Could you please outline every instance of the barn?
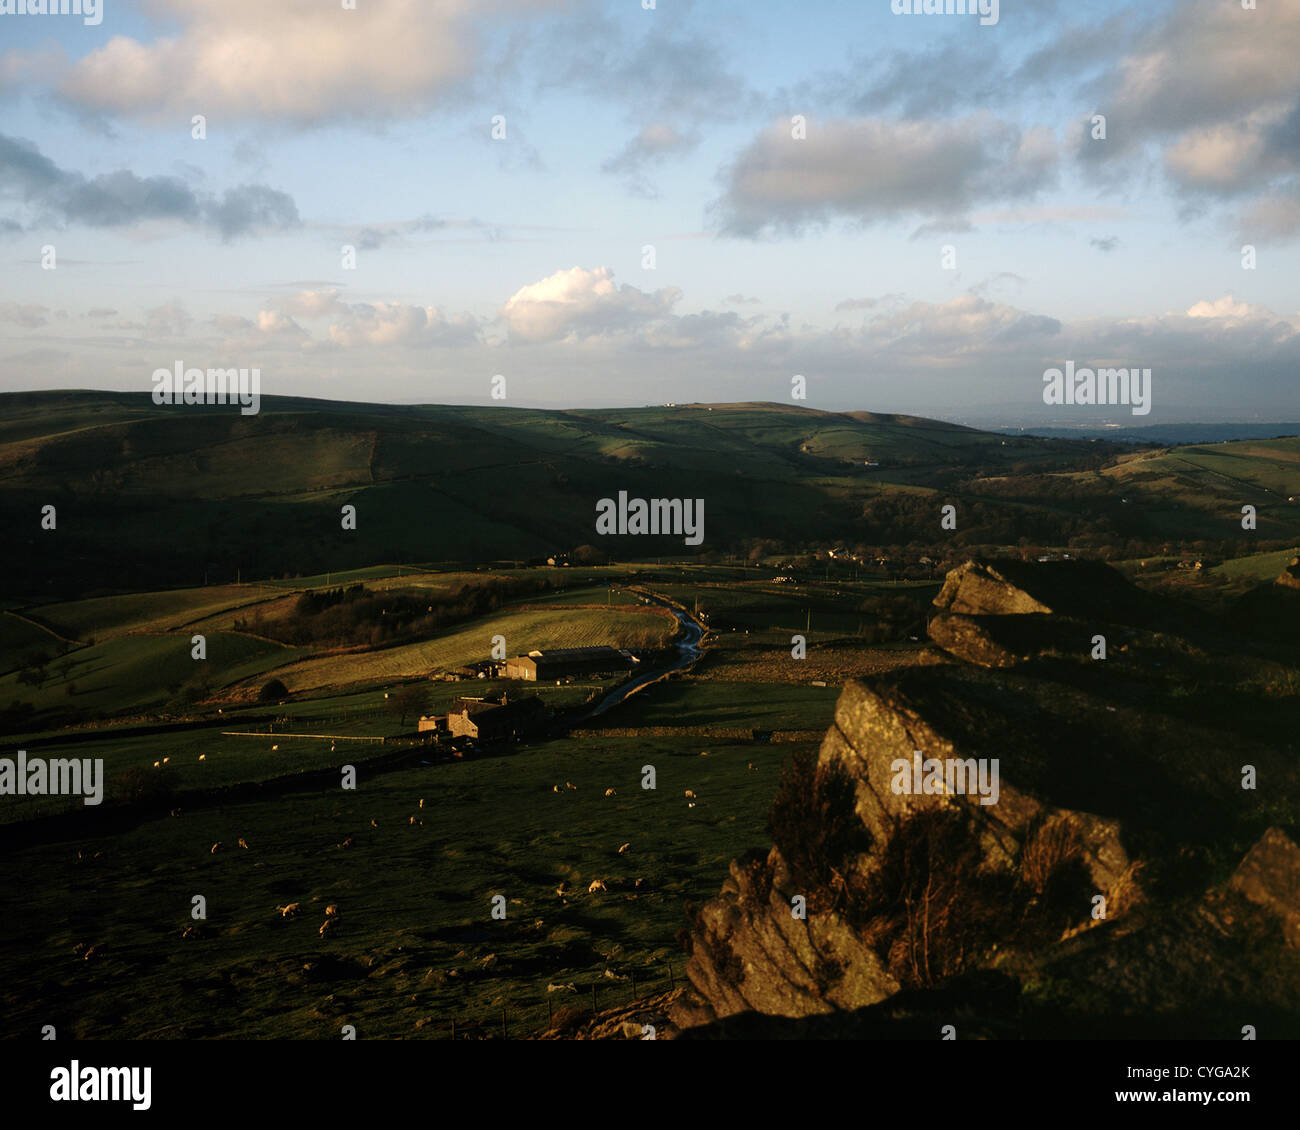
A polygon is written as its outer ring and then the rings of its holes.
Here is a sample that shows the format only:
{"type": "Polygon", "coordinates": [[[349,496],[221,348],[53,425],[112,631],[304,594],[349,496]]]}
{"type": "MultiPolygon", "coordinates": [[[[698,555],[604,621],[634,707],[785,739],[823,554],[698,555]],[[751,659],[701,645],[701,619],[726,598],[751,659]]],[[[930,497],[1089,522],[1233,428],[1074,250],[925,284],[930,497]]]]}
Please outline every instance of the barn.
{"type": "Polygon", "coordinates": [[[504,666],[504,677],[532,681],[561,679],[569,676],[623,673],[634,669],[639,661],[627,651],[606,646],[537,650],[506,660],[504,666]]]}
{"type": "Polygon", "coordinates": [[[537,730],[545,720],[546,713],[543,702],[533,694],[511,700],[504,695],[499,702],[491,699],[460,698],[447,716],[447,728],[452,737],[465,737],[485,742],[517,740],[537,730]]]}

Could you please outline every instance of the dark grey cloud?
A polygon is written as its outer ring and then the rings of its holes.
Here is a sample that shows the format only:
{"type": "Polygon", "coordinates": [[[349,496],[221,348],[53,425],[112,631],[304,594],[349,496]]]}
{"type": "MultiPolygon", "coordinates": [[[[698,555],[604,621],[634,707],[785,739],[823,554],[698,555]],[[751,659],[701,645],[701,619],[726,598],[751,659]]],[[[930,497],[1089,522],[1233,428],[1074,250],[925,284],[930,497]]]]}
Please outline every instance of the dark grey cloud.
{"type": "MultiPolygon", "coordinates": [[[[61,168],[29,141],[0,134],[0,196],[31,208],[39,222],[119,228],[150,220],[171,220],[211,230],[227,241],[261,230],[282,230],[300,226],[296,205],[289,195],[263,185],[249,184],[226,190],[222,195],[197,192],[184,181],[173,176],[141,176],[124,169],[88,178],[79,172],[61,168]]],[[[7,230],[19,223],[10,216],[0,221],[7,230]]]]}
{"type": "Polygon", "coordinates": [[[1055,138],[1048,129],[1022,130],[985,112],[959,119],[887,121],[878,117],[807,122],[806,139],[794,139],[789,119],[778,119],[744,148],[723,174],[724,194],[710,209],[722,234],[753,236],[769,231],[793,233],[840,218],[866,223],[911,215],[935,223],[961,226],[970,207],[1027,198],[1054,184],[1058,175],[1055,138]]]}
{"type": "Polygon", "coordinates": [[[653,123],[639,130],[618,154],[604,162],[601,167],[603,172],[622,177],[631,191],[644,196],[653,195],[653,190],[645,174],[648,168],[662,163],[671,157],[687,154],[695,149],[700,141],[700,135],[693,131],[684,133],[671,124],[653,123]]]}

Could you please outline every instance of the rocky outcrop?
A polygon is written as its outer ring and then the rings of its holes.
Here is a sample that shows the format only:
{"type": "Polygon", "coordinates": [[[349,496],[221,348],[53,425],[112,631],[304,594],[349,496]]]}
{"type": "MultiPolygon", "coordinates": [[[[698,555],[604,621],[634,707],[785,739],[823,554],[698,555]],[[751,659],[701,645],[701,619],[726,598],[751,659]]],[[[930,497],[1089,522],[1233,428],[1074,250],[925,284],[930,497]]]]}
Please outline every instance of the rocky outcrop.
{"type": "Polygon", "coordinates": [[[1233,874],[1227,886],[1278,918],[1288,945],[1300,950],[1300,849],[1281,829],[1273,827],[1254,845],[1233,874]]]}
{"type": "MultiPolygon", "coordinates": [[[[1153,1010],[1211,1026],[1221,1001],[1267,998],[1243,985],[1300,935],[1300,850],[1277,828],[1262,836],[1225,884],[1210,882],[1259,813],[1257,794],[1242,787],[1242,766],[1271,781],[1273,804],[1300,793],[1295,758],[1234,728],[1229,733],[1157,707],[1150,687],[1179,674],[1166,661],[1197,649],[1180,639],[1165,639],[1170,616],[1104,567],[1041,574],[1034,567],[970,562],[948,575],[932,637],[964,663],[917,668],[846,684],[814,764],[792,768],[773,809],[774,846],[734,862],[721,891],[694,918],[687,972],[693,989],[676,1004],[672,1018],[685,1034],[820,1033],[881,1025],[891,1001],[917,1001],[986,973],[1001,980],[990,1000],[1015,1000],[1009,1016],[984,1016],[988,1034],[1032,1028],[1037,1007],[1104,1029],[1140,1000],[1153,1010]],[[1050,649],[1054,638],[1079,631],[1079,599],[1114,616],[1112,635],[1138,641],[1154,638],[1153,620],[1163,619],[1159,662],[1106,665],[1050,649]],[[1235,946],[1252,954],[1234,969],[1208,976],[1200,966],[1235,946]],[[1015,669],[1030,654],[1056,654],[1055,666],[1015,669]],[[1021,999],[1032,985],[1050,985],[1047,1002],[1021,999]]],[[[1300,963],[1295,964],[1284,994],[1300,1005],[1300,963]]]]}
{"type": "Polygon", "coordinates": [[[1300,589],[1300,555],[1292,558],[1276,579],[1276,584],[1287,588],[1300,589]]]}

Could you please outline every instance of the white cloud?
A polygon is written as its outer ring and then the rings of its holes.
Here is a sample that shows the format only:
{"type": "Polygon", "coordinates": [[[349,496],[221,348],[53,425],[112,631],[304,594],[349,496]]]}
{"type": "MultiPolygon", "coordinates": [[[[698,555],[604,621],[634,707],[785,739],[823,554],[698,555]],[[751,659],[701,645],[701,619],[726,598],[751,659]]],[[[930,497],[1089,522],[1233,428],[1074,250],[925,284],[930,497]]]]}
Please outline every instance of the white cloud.
{"type": "MultiPolygon", "coordinates": [[[[472,77],[480,58],[481,46],[476,20],[553,6],[546,0],[362,0],[355,10],[310,0],[156,0],[152,6],[164,27],[179,29],[147,42],[119,34],[66,67],[60,87],[64,96],[80,106],[129,116],[160,119],[202,113],[227,119],[275,119],[307,125],[332,118],[388,116],[425,109],[472,77]]],[[[7,60],[3,73],[24,74],[22,56],[7,60]]]]}
{"type": "Polygon", "coordinates": [[[558,271],[544,279],[521,288],[507,300],[501,312],[512,341],[530,343],[624,333],[668,315],[682,293],[677,287],[669,287],[650,293],[629,285],[615,286],[612,269],[605,267],[587,269],[576,266],[570,269],[558,271]]]}

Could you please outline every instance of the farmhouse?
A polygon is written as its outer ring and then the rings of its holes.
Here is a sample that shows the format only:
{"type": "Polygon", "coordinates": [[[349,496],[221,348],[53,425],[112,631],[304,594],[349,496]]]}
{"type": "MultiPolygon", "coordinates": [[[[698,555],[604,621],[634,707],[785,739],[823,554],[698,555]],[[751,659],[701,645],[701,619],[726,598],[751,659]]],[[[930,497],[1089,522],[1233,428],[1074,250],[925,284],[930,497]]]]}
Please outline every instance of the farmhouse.
{"type": "Polygon", "coordinates": [[[446,717],[446,729],[454,737],[466,737],[485,742],[515,740],[527,736],[538,728],[545,719],[545,708],[538,696],[530,695],[511,700],[504,693],[499,700],[461,697],[446,717]]]}
{"type": "Polygon", "coordinates": [[[573,675],[592,675],[632,671],[639,661],[627,651],[606,646],[592,647],[534,650],[525,655],[505,660],[504,677],[532,681],[558,679],[573,675]]]}

